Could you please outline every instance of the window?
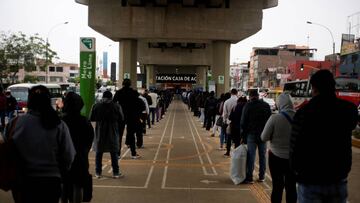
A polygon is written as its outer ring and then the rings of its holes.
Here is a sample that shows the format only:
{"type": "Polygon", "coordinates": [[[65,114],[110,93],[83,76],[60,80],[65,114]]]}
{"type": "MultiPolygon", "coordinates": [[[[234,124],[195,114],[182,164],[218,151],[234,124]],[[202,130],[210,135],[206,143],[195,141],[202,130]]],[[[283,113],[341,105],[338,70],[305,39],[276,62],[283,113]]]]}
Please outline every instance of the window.
{"type": "Polygon", "coordinates": [[[55,72],[55,67],[51,66],[49,66],[49,72],[55,72]]]}
{"type": "Polygon", "coordinates": [[[45,81],[45,76],[38,76],[38,80],[42,82],[43,81],[45,81]]]}
{"type": "Polygon", "coordinates": [[[76,70],[76,67],[72,66],[70,66],[70,70],[76,70]]]}
{"type": "Polygon", "coordinates": [[[71,78],[76,77],[76,74],[74,73],[70,73],[70,77],[73,77],[71,78]]]}
{"type": "Polygon", "coordinates": [[[63,72],[63,67],[56,67],[56,72],[63,72]]]}
{"type": "Polygon", "coordinates": [[[51,76],[50,78],[50,82],[63,82],[63,78],[61,77],[51,76]]]}

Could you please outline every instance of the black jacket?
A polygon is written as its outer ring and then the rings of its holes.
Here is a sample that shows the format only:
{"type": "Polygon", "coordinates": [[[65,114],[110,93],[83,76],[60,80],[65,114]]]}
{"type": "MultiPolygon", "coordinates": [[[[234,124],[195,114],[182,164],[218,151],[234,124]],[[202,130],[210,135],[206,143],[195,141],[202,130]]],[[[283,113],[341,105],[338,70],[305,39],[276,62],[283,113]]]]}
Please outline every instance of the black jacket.
{"type": "Polygon", "coordinates": [[[251,134],[257,136],[258,140],[261,141],[261,140],[260,136],[262,132],[267,121],[271,115],[271,110],[269,104],[261,100],[257,99],[249,102],[243,107],[241,119],[240,123],[241,133],[241,135],[246,139],[243,141],[247,142],[247,136],[251,134]]]}
{"type": "Polygon", "coordinates": [[[145,108],[145,106],[144,102],[140,99],[139,98],[139,93],[135,90],[131,88],[127,87],[123,87],[123,88],[117,91],[114,96],[113,101],[117,102],[121,105],[123,113],[125,118],[125,122],[128,124],[135,124],[139,122],[142,114],[142,112],[145,108]]]}
{"type": "Polygon", "coordinates": [[[357,119],[357,110],[355,105],[349,102],[339,99],[334,95],[320,95],[311,99],[308,104],[299,109],[294,116],[290,144],[290,164],[292,169],[295,173],[298,182],[312,184],[320,184],[337,183],[346,178],[351,168],[352,152],[351,145],[351,140],[352,130],[356,127],[357,119]]]}

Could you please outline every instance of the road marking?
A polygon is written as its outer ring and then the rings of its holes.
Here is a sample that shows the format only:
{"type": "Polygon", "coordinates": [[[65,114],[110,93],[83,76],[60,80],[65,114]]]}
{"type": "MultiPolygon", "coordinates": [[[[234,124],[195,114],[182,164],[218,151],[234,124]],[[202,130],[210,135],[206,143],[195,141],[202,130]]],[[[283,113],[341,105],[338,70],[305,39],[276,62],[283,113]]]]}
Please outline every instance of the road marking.
{"type": "MultiPolygon", "coordinates": [[[[145,183],[144,187],[147,188],[148,188],[149,184],[150,181],[154,170],[155,164],[157,161],[158,156],[160,151],[161,146],[163,142],[165,135],[170,119],[171,115],[172,114],[170,114],[165,125],[165,127],[160,140],[158,147],[153,160],[152,163],[152,165],[149,171],[148,176],[145,183]]],[[[173,113],[175,116],[175,111],[171,111],[171,113],[173,113]]]]}
{"type": "MultiPolygon", "coordinates": [[[[197,134],[198,138],[200,141],[202,147],[204,151],[210,165],[213,164],[213,163],[206,148],[204,143],[194,123],[194,121],[192,118],[193,122],[191,122],[191,123],[195,130],[197,134]]],[[[211,167],[211,168],[213,172],[213,174],[207,174],[210,175],[214,175],[214,176],[218,175],[217,171],[216,170],[214,167],[211,167]]],[[[188,115],[189,117],[189,113],[188,111],[188,115]]]]}
{"type": "MultiPolygon", "coordinates": [[[[169,141],[169,145],[172,145],[172,141],[173,137],[174,127],[176,114],[174,114],[171,128],[170,136],[169,141]]],[[[162,181],[162,185],[161,188],[165,188],[167,176],[168,169],[168,165],[166,165],[164,169],[164,173],[162,181]]],[[[172,148],[168,148],[166,162],[166,164],[169,164],[170,153],[172,148]]]]}
{"type": "Polygon", "coordinates": [[[218,181],[205,180],[201,180],[200,182],[206,184],[214,183],[218,183],[218,181]]]}
{"type": "MultiPolygon", "coordinates": [[[[190,123],[188,114],[189,113],[185,112],[186,121],[187,121],[192,137],[194,142],[195,148],[197,152],[199,160],[201,164],[202,165],[204,165],[204,162],[201,155],[200,154],[199,148],[197,143],[195,137],[192,127],[190,123]]],[[[209,175],[209,173],[207,171],[205,166],[203,166],[202,167],[202,168],[204,175],[209,175]]]]}

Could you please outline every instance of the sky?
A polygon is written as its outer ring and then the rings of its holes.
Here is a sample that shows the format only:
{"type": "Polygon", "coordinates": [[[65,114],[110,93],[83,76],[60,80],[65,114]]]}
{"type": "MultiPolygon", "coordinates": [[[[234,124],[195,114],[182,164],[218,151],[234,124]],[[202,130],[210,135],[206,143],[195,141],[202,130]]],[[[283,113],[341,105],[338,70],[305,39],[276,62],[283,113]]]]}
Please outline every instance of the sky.
{"type": "MultiPolygon", "coordinates": [[[[252,47],[272,47],[286,44],[307,45],[318,50],[315,53],[314,60],[323,60],[324,56],[332,53],[332,39],[330,33],[324,28],[320,26],[307,24],[306,21],[311,21],[325,26],[329,28],[333,34],[336,46],[336,52],[340,51],[341,33],[348,33],[348,23],[350,19],[353,26],[360,23],[360,15],[351,15],[360,12],[360,4],[359,0],[280,0],[277,7],[264,10],[263,15],[263,23],[262,30],[250,37],[238,43],[231,46],[230,63],[239,62],[247,62],[250,58],[252,47]]],[[[109,52],[109,62],[118,62],[119,48],[119,44],[96,32],[88,26],[88,11],[86,6],[75,3],[75,0],[0,0],[0,32],[16,32],[20,31],[28,35],[32,35],[37,33],[45,39],[48,38],[52,50],[57,51],[60,62],[79,63],[79,37],[96,37],[97,54],[102,56],[101,52],[105,51],[109,52]],[[70,22],[67,24],[61,24],[65,22],[70,22]]],[[[352,32],[357,32],[359,27],[355,27],[352,32]]]]}

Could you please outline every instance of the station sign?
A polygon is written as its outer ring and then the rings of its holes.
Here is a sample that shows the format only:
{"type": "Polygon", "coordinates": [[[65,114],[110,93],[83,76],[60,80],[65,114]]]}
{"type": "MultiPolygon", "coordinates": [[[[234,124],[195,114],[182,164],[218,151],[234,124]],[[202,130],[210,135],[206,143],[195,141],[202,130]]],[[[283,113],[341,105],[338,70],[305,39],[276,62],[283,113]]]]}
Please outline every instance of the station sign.
{"type": "Polygon", "coordinates": [[[156,83],[196,83],[196,78],[197,78],[196,74],[157,74],[156,77],[156,83]]]}
{"type": "Polygon", "coordinates": [[[80,94],[84,102],[84,107],[82,110],[82,115],[88,117],[95,99],[95,68],[96,61],[95,42],[95,38],[83,37],[81,38],[80,39],[80,94]]]}

